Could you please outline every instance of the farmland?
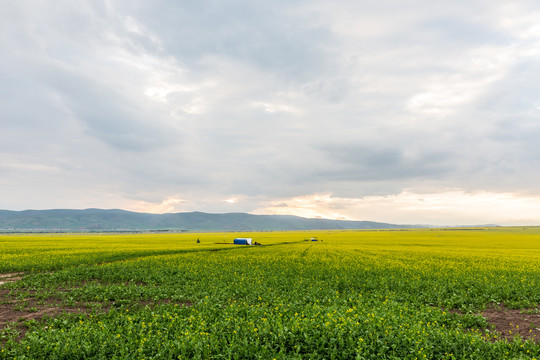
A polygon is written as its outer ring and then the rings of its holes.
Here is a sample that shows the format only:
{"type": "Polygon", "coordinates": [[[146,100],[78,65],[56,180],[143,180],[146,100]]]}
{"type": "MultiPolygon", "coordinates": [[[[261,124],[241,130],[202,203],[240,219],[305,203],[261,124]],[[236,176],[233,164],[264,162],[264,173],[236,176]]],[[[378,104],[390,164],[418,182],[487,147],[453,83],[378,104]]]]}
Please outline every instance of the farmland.
{"type": "Polygon", "coordinates": [[[19,281],[8,281],[0,286],[1,342],[0,358],[61,359],[110,358],[125,359],[256,359],[525,359],[539,357],[540,347],[534,335],[540,336],[540,228],[487,228],[483,229],[432,229],[397,231],[334,231],[298,232],[100,235],[96,234],[0,235],[0,274],[12,274],[19,281]],[[235,236],[252,238],[264,246],[230,246],[235,236]],[[303,241],[314,236],[323,241],[303,241]]]}

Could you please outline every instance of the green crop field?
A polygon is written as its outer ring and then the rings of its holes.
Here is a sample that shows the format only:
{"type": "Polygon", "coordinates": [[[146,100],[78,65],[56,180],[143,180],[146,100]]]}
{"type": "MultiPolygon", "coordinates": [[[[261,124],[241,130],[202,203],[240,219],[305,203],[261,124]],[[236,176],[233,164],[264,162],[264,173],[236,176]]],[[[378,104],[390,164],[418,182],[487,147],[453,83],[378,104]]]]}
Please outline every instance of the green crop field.
{"type": "Polygon", "coordinates": [[[0,235],[0,274],[8,274],[19,281],[6,281],[0,288],[0,313],[4,318],[0,335],[0,358],[5,359],[424,359],[524,359],[539,357],[540,348],[535,336],[540,337],[540,228],[487,228],[451,230],[276,232],[265,233],[86,235],[61,234],[49,235],[0,235]],[[264,246],[230,245],[235,236],[252,238],[264,246]],[[487,313],[500,315],[498,323],[489,317],[487,313]],[[316,236],[320,241],[303,241],[316,236]]]}

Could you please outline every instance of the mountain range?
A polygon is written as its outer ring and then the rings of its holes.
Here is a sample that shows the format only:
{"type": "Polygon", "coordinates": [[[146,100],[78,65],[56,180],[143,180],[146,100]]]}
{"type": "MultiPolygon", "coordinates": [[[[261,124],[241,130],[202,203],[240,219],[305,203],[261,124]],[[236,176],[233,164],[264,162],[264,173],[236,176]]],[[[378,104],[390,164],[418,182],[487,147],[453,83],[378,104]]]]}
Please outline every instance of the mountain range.
{"type": "Polygon", "coordinates": [[[18,211],[0,210],[0,231],[147,231],[268,231],[291,230],[319,230],[342,229],[385,229],[416,228],[422,226],[408,225],[400,225],[378,222],[337,220],[313,218],[306,218],[289,215],[255,215],[244,213],[236,213],[214,214],[199,212],[171,213],[161,214],[140,213],[114,209],[109,210],[97,209],[74,210],[66,209],[54,210],[30,210],[18,211]]]}

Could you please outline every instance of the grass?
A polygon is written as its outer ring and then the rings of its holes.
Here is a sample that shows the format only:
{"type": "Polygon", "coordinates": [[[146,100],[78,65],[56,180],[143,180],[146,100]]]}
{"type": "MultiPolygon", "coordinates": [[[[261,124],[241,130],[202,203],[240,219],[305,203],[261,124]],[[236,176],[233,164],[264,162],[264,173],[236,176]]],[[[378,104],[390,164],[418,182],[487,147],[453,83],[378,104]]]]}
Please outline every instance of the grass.
{"type": "Polygon", "coordinates": [[[1,285],[28,303],[27,309],[38,310],[36,301],[60,302],[65,307],[81,307],[87,311],[47,317],[27,323],[22,329],[14,324],[2,332],[3,344],[0,358],[84,359],[89,358],[146,359],[193,358],[210,359],[517,359],[536,358],[540,351],[538,343],[518,337],[505,341],[478,312],[493,304],[533,312],[540,301],[540,230],[536,228],[487,228],[475,230],[342,231],[188,234],[85,235],[0,235],[0,273],[25,271],[22,281],[1,285]],[[228,245],[236,237],[251,237],[264,247],[228,245]],[[303,241],[315,236],[322,242],[303,241]]]}

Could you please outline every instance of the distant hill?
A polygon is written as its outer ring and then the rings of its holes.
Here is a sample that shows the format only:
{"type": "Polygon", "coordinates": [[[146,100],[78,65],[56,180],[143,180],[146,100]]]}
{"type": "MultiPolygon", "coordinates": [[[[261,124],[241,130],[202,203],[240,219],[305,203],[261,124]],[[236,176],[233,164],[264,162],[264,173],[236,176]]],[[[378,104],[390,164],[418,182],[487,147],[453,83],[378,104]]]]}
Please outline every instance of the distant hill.
{"type": "Polygon", "coordinates": [[[400,225],[367,221],[351,221],[305,218],[288,215],[255,215],[243,213],[212,214],[200,212],[157,214],[141,213],[118,210],[88,209],[84,210],[34,210],[16,211],[0,210],[0,231],[33,231],[37,230],[56,231],[139,231],[161,230],[180,231],[258,231],[348,229],[389,229],[421,227],[422,226],[400,225]]]}

